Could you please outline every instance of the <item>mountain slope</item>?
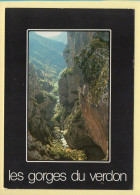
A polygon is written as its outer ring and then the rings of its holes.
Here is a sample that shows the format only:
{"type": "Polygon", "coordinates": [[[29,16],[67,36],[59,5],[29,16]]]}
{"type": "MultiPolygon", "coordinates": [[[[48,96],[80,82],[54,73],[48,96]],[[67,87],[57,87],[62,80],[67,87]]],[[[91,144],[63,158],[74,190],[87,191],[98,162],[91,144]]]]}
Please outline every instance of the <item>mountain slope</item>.
{"type": "Polygon", "coordinates": [[[45,38],[38,35],[34,32],[29,32],[29,71],[28,78],[29,82],[28,89],[29,93],[28,100],[29,98],[28,113],[28,121],[29,119],[28,127],[29,131],[33,137],[39,140],[43,143],[48,143],[52,136],[52,124],[51,119],[53,114],[53,110],[57,100],[57,92],[58,90],[56,85],[58,78],[59,74],[65,66],[65,63],[63,57],[63,52],[65,45],[62,43],[45,38]]]}
{"type": "Polygon", "coordinates": [[[32,62],[36,67],[36,69],[39,68],[46,72],[46,73],[54,75],[58,75],[65,67],[65,62],[63,58],[63,51],[66,45],[60,42],[45,38],[38,35],[34,32],[30,31],[32,32],[29,32],[29,62],[32,62]]]}

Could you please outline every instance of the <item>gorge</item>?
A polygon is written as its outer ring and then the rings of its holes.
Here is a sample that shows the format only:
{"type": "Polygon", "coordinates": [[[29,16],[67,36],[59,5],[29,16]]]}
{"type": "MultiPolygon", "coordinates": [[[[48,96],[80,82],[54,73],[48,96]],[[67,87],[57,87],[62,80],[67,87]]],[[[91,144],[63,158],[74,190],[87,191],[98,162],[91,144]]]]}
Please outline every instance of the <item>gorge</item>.
{"type": "Polygon", "coordinates": [[[110,63],[109,59],[110,53],[110,36],[109,31],[84,31],[69,31],[64,33],[67,35],[67,44],[57,41],[57,37],[53,40],[42,37],[31,31],[29,35],[29,64],[28,87],[28,155],[27,160],[38,161],[104,161],[108,161],[109,119],[109,67],[110,63]]]}

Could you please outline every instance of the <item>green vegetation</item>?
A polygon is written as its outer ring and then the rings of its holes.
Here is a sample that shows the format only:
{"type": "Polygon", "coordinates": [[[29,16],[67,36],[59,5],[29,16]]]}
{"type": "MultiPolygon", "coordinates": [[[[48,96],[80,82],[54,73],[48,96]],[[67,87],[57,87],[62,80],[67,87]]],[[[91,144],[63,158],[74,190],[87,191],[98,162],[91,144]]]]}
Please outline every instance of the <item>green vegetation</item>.
{"type": "MultiPolygon", "coordinates": [[[[86,48],[81,52],[80,56],[75,58],[75,63],[79,64],[79,68],[81,69],[84,76],[84,80],[86,84],[87,82],[89,86],[89,91],[88,95],[92,102],[94,102],[97,104],[99,103],[103,94],[104,94],[108,94],[109,88],[109,49],[108,42],[102,41],[98,40],[100,39],[96,39],[91,42],[90,46],[86,48]]],[[[106,95],[106,99],[107,98],[109,97],[106,95]]]]}
{"type": "Polygon", "coordinates": [[[42,117],[38,118],[35,116],[36,117],[31,116],[29,119],[29,122],[28,127],[32,136],[36,138],[36,139],[40,141],[44,144],[50,144],[50,140],[52,139],[52,134],[50,133],[49,126],[47,126],[45,121],[42,117]]]}
{"type": "Polygon", "coordinates": [[[63,51],[65,47],[65,44],[52,40],[42,37],[33,32],[29,32],[29,114],[28,112],[29,121],[28,128],[32,136],[36,138],[36,139],[44,144],[46,143],[50,143],[50,139],[52,138],[53,134],[53,123],[51,119],[53,115],[53,110],[56,103],[58,99],[58,89],[57,84],[55,84],[58,80],[58,75],[66,66],[65,62],[63,58],[63,51]]]}
{"type": "Polygon", "coordinates": [[[56,122],[54,121],[56,121],[60,123],[62,119],[64,121],[68,114],[66,108],[64,107],[59,103],[57,104],[56,105],[54,109],[54,115],[52,119],[52,121],[56,122]]]}
{"type": "Polygon", "coordinates": [[[61,72],[60,75],[61,77],[65,77],[65,78],[69,76],[74,74],[74,67],[72,65],[72,67],[64,69],[65,70],[61,72]]]}
{"type": "Polygon", "coordinates": [[[46,91],[41,91],[39,94],[35,95],[35,98],[38,104],[41,104],[42,103],[49,98],[50,101],[55,102],[57,101],[57,99],[53,94],[49,93],[46,91]]]}
{"type": "Polygon", "coordinates": [[[57,98],[59,96],[58,89],[58,82],[57,82],[53,84],[52,94],[54,94],[57,98]]]}
{"type": "Polygon", "coordinates": [[[104,102],[108,102],[109,85],[109,76],[108,63],[105,63],[100,72],[100,74],[96,80],[94,80],[95,82],[94,84],[90,86],[89,90],[90,94],[89,92],[89,98],[95,102],[95,103],[99,104],[101,99],[100,99],[104,93],[105,96],[104,101],[104,102]]]}
{"type": "MultiPolygon", "coordinates": [[[[31,136],[38,140],[38,149],[42,156],[48,155],[47,157],[52,160],[87,160],[83,147],[87,148],[87,144],[92,145],[92,138],[87,134],[89,133],[85,126],[86,122],[85,119],[87,114],[82,114],[82,110],[87,109],[83,108],[88,100],[91,104],[97,106],[103,98],[105,103],[108,101],[109,83],[109,43],[100,39],[94,39],[79,55],[75,56],[73,66],[64,69],[65,63],[62,54],[65,46],[61,43],[56,43],[56,42],[39,36],[31,32],[29,42],[29,59],[31,63],[29,66],[29,114],[28,112],[29,121],[28,128],[31,136]],[[66,139],[69,145],[63,145],[62,137],[66,139]],[[59,92],[58,91],[58,74],[62,79],[59,80],[59,92]],[[62,95],[60,101],[63,105],[59,104],[59,93],[62,95]],[[79,150],[75,149],[73,150],[68,147],[81,149],[79,150]],[[61,136],[65,133],[65,137],[61,136]]],[[[67,56],[66,62],[72,57],[69,54],[70,50],[69,48],[64,51],[67,56]]]]}
{"type": "Polygon", "coordinates": [[[44,93],[40,93],[35,96],[35,97],[38,104],[43,103],[45,99],[44,95],[42,94],[44,93]]]}
{"type": "Polygon", "coordinates": [[[29,32],[29,61],[33,63],[36,67],[36,69],[40,69],[42,70],[49,75],[51,74],[51,76],[55,75],[55,74],[59,75],[59,74],[66,66],[63,56],[63,51],[65,47],[65,44],[61,42],[56,41],[42,37],[33,32],[29,32]]]}
{"type": "Polygon", "coordinates": [[[76,150],[76,149],[73,150],[69,148],[64,148],[60,142],[55,141],[54,144],[52,141],[51,145],[47,145],[47,148],[49,148],[48,153],[50,157],[56,160],[71,160],[69,161],[78,160],[86,160],[86,156],[84,152],[85,151],[80,150],[76,150]]]}
{"type": "Polygon", "coordinates": [[[70,115],[68,115],[64,123],[65,129],[71,130],[72,127],[73,129],[73,124],[76,123],[82,119],[82,113],[80,107],[81,106],[77,103],[79,102],[77,101],[74,106],[72,110],[70,115]]]}

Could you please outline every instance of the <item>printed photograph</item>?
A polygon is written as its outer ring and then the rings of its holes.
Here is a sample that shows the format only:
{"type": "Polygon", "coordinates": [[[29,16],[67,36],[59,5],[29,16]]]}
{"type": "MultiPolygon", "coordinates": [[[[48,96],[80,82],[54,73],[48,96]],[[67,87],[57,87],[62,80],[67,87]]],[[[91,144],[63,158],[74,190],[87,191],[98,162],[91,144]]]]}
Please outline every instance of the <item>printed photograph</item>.
{"type": "Polygon", "coordinates": [[[27,92],[26,96],[27,112],[27,127],[26,131],[27,135],[27,146],[26,150],[27,154],[27,161],[87,161],[106,162],[110,161],[110,130],[110,123],[111,97],[110,93],[111,57],[111,30],[99,30],[27,30],[27,92]]]}

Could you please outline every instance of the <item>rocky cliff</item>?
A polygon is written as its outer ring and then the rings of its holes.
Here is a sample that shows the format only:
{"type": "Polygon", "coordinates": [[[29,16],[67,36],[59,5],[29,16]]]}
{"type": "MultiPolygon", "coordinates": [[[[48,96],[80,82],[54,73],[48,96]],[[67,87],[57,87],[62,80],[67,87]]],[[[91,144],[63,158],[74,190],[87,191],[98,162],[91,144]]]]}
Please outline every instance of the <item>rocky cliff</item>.
{"type": "Polygon", "coordinates": [[[46,81],[42,83],[45,83],[45,87],[41,84],[42,82],[39,76],[37,73],[33,64],[30,64],[29,67],[29,86],[28,88],[29,92],[28,115],[28,122],[29,120],[28,127],[29,131],[31,134],[33,136],[38,140],[45,144],[50,142],[50,140],[52,136],[52,132],[53,126],[52,128],[51,118],[53,114],[53,109],[55,105],[56,101],[56,99],[53,95],[49,94],[50,88],[52,91],[52,87],[51,87],[48,82],[48,86],[46,81]],[[44,88],[46,89],[47,87],[47,90],[44,90],[44,88]]]}
{"type": "Polygon", "coordinates": [[[66,61],[67,67],[61,75],[59,82],[59,89],[60,103],[65,110],[66,114],[63,118],[60,118],[61,124],[66,132],[65,135],[67,142],[71,148],[81,149],[85,151],[88,160],[97,160],[108,159],[108,124],[109,94],[109,32],[98,32],[68,32],[68,43],[64,51],[64,58],[66,61]]]}

